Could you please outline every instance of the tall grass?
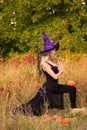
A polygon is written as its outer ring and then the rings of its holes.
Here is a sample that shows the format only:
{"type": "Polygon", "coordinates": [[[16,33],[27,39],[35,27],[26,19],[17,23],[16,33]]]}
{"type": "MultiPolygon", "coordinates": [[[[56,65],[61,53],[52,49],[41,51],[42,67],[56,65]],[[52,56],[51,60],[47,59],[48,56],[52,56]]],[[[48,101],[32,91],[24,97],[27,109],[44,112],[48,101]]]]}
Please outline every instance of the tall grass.
{"type": "MultiPolygon", "coordinates": [[[[65,125],[57,123],[53,120],[46,120],[46,113],[42,116],[41,117],[37,117],[29,115],[30,116],[25,116],[21,115],[13,116],[10,115],[10,111],[15,107],[31,99],[36,94],[38,90],[42,85],[45,80],[44,76],[43,75],[38,78],[38,76],[37,63],[32,62],[24,62],[24,60],[19,60],[16,56],[16,60],[12,60],[12,59],[0,63],[0,130],[39,130],[37,129],[44,130],[70,130],[86,130],[87,126],[87,121],[86,123],[87,115],[87,114],[80,113],[78,114],[71,114],[70,110],[69,95],[67,94],[64,95],[65,109],[66,110],[60,110],[62,111],[55,109],[49,110],[47,111],[51,118],[54,114],[62,115],[60,116],[64,117],[72,117],[72,120],[70,124],[69,125],[65,125]]],[[[80,87],[79,91],[78,89],[77,92],[77,106],[80,107],[87,107],[87,56],[85,55],[80,55],[82,56],[76,55],[72,55],[74,56],[67,56],[63,58],[64,70],[65,70],[63,75],[62,76],[59,80],[59,84],[60,83],[66,84],[67,80],[75,80],[80,87]]],[[[60,59],[62,58],[60,57],[59,57],[60,59]]]]}

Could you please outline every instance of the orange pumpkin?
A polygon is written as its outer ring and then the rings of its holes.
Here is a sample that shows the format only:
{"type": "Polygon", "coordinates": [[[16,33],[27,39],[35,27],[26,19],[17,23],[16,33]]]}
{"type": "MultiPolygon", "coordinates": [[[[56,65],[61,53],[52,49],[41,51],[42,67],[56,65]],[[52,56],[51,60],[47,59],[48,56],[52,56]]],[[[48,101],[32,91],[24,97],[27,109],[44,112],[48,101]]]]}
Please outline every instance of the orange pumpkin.
{"type": "Polygon", "coordinates": [[[61,120],[62,125],[63,124],[67,124],[71,122],[71,118],[65,118],[61,120]]]}
{"type": "Polygon", "coordinates": [[[60,116],[58,116],[55,121],[58,123],[61,123],[62,119],[62,117],[60,116]]]}
{"type": "Polygon", "coordinates": [[[53,118],[55,121],[57,119],[58,115],[54,115],[53,118]]]}
{"type": "Polygon", "coordinates": [[[68,80],[70,81],[67,81],[67,85],[72,86],[76,86],[76,82],[72,80],[68,80]]]}

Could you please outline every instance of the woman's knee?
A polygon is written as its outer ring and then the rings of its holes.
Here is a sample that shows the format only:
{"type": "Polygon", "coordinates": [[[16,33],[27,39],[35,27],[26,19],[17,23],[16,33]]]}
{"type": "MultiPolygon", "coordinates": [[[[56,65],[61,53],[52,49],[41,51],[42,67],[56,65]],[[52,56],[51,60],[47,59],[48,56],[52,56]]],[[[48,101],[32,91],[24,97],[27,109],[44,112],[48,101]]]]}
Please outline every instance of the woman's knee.
{"type": "Polygon", "coordinates": [[[72,86],[71,89],[72,92],[76,92],[76,87],[72,86]]]}

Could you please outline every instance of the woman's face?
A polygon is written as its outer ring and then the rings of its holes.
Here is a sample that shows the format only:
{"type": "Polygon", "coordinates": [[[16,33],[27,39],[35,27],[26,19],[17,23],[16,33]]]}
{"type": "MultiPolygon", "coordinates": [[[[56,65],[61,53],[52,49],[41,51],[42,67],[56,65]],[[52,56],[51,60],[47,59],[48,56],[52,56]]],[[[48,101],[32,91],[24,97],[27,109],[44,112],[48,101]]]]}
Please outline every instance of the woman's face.
{"type": "Polygon", "coordinates": [[[51,50],[49,54],[51,57],[55,56],[56,52],[54,48],[53,50],[51,50]]]}

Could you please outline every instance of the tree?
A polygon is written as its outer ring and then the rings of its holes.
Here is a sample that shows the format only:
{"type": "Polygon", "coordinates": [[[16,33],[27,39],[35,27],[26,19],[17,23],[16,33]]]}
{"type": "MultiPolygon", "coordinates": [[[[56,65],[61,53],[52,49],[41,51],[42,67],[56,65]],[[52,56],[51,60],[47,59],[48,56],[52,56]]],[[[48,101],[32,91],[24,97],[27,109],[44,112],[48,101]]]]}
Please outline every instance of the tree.
{"type": "Polygon", "coordinates": [[[1,55],[5,57],[5,56],[9,56],[9,53],[24,53],[28,51],[34,52],[34,48],[39,44],[40,49],[42,48],[43,42],[41,34],[43,30],[44,31],[48,34],[50,38],[56,42],[60,42],[62,51],[63,50],[68,50],[74,52],[82,52],[87,52],[85,48],[87,48],[87,14],[86,12],[87,8],[87,4],[86,0],[59,0],[47,0],[49,1],[41,0],[43,1],[37,0],[3,0],[3,2],[0,2],[0,45],[1,55]]]}

